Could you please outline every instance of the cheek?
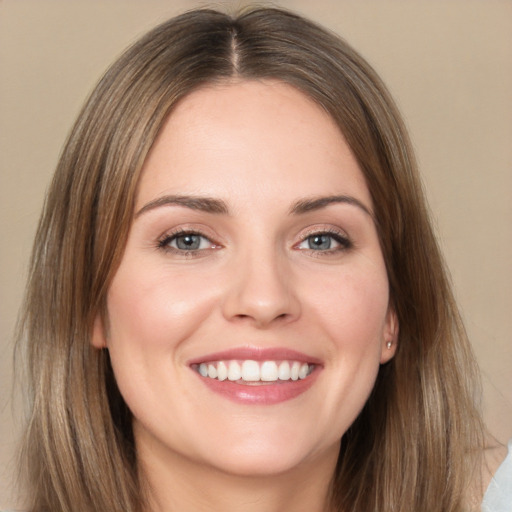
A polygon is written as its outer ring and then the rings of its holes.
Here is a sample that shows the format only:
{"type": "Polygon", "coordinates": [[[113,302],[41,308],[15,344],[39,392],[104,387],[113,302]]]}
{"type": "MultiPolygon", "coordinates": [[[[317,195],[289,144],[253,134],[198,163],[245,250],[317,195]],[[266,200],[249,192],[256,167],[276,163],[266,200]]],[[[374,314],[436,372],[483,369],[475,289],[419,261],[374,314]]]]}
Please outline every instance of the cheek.
{"type": "Polygon", "coordinates": [[[183,348],[201,325],[208,321],[212,306],[217,300],[205,282],[204,276],[182,275],[175,272],[172,277],[166,275],[161,268],[146,268],[125,260],[115,276],[109,291],[107,303],[109,324],[107,344],[113,369],[119,389],[134,416],[140,420],[151,423],[155,411],[160,411],[157,417],[164,417],[162,410],[162,396],[170,411],[188,402],[192,403],[193,396],[187,397],[187,387],[180,385],[183,378],[183,348]],[[176,384],[182,391],[176,395],[168,392],[176,384]]]}
{"type": "Polygon", "coordinates": [[[317,291],[312,299],[312,308],[320,323],[328,333],[331,340],[347,349],[353,349],[362,353],[367,349],[380,351],[387,317],[389,294],[387,277],[384,270],[371,268],[367,269],[356,269],[349,272],[334,275],[332,279],[325,281],[322,289],[317,291]]]}
{"type": "Polygon", "coordinates": [[[326,383],[323,402],[317,415],[320,422],[331,426],[326,435],[332,440],[339,439],[354,421],[366,402],[373,388],[380,366],[381,353],[388,308],[388,286],[386,273],[370,269],[364,272],[343,273],[331,280],[321,293],[315,294],[315,299],[311,303],[309,323],[320,327],[321,331],[315,331],[319,339],[329,340],[326,344],[326,383]]]}
{"type": "Polygon", "coordinates": [[[161,271],[144,270],[127,265],[120,268],[109,291],[108,302],[109,323],[112,343],[119,339],[124,345],[132,345],[150,348],[172,349],[193,332],[201,320],[207,316],[216,300],[215,287],[209,286],[206,278],[200,274],[189,273],[182,275],[175,273],[171,276],[161,271]]]}

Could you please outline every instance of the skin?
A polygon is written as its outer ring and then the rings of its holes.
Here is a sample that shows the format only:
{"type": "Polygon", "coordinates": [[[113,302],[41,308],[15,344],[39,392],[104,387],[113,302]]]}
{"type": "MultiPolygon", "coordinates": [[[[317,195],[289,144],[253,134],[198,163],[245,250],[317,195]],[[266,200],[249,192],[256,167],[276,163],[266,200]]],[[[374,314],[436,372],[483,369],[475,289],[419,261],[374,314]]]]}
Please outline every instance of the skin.
{"type": "Polygon", "coordinates": [[[394,356],[398,324],[389,304],[388,279],[373,219],[371,198],[361,171],[337,126],[321,108],[291,86],[275,82],[238,81],[198,89],[180,102],[166,122],[144,166],[132,225],[125,252],[108,294],[108,339],[98,317],[92,344],[108,348],[119,388],[134,416],[134,431],[141,472],[147,485],[152,510],[326,511],[329,486],[336,462],[340,439],[362,408],[372,388],[380,365],[394,356]],[[271,405],[239,404],[211,391],[189,364],[190,360],[217,351],[246,346],[263,348],[278,347],[297,350],[321,360],[314,383],[307,391],[294,399],[271,405]],[[179,204],[162,204],[161,198],[174,195],[215,198],[228,212],[207,212],[179,204]],[[290,212],[297,202],[335,195],[353,198],[353,203],[335,202],[302,213],[290,212]],[[176,230],[201,232],[200,248],[188,253],[177,249],[176,230]],[[310,248],[312,233],[325,233],[331,249],[310,248]],[[348,245],[335,240],[330,233],[349,239],[348,245]]]}

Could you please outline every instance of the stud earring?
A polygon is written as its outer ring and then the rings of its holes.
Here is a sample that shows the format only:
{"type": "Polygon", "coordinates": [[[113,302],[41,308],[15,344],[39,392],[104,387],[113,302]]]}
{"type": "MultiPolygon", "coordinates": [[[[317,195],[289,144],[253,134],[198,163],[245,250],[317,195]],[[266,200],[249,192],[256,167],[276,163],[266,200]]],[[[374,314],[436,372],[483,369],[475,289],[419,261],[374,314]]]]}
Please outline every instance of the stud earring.
{"type": "Polygon", "coordinates": [[[386,346],[388,350],[391,349],[392,345],[392,341],[388,341],[386,345],[386,346]]]}

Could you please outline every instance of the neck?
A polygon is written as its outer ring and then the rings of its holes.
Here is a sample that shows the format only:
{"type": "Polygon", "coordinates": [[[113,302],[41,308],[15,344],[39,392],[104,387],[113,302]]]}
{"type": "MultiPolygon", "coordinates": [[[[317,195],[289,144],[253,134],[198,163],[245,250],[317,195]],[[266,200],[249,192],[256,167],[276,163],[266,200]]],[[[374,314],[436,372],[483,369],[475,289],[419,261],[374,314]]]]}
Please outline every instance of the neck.
{"type": "Polygon", "coordinates": [[[310,461],[283,473],[268,475],[239,475],[227,473],[215,468],[186,459],[175,453],[142,453],[138,452],[138,456],[142,482],[146,492],[148,507],[146,512],[174,512],[188,510],[199,512],[274,512],[292,511],[297,512],[328,512],[332,510],[330,503],[331,490],[330,485],[336,462],[336,456],[330,456],[327,460],[317,461],[310,461]]]}

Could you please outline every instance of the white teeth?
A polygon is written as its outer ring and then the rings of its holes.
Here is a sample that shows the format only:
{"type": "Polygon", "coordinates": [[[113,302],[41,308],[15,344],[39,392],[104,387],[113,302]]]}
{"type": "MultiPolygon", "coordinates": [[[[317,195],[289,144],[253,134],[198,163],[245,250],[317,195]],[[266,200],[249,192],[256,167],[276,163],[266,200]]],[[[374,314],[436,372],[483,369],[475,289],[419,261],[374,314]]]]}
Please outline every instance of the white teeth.
{"type": "Polygon", "coordinates": [[[220,361],[217,365],[217,377],[219,381],[223,381],[227,379],[228,374],[228,370],[226,364],[222,361],[220,361]]]}
{"type": "Polygon", "coordinates": [[[215,379],[222,381],[227,380],[232,381],[255,382],[272,382],[304,379],[314,370],[314,365],[297,361],[268,361],[260,362],[252,360],[247,360],[241,361],[232,360],[228,361],[220,361],[216,362],[202,363],[197,366],[198,373],[203,377],[215,379]]]}
{"type": "Polygon", "coordinates": [[[291,376],[290,374],[291,380],[295,381],[298,380],[299,376],[300,366],[301,366],[299,362],[294,362],[291,367],[291,376]]]}
{"type": "Polygon", "coordinates": [[[290,378],[290,365],[287,361],[283,361],[279,366],[278,372],[278,376],[279,380],[289,380],[290,378]]]}
{"type": "Polygon", "coordinates": [[[242,380],[249,382],[255,382],[260,380],[260,369],[259,365],[256,361],[250,360],[245,360],[242,365],[242,377],[241,375],[242,380]]]}
{"type": "Polygon", "coordinates": [[[236,381],[241,379],[242,374],[241,373],[241,368],[237,361],[231,361],[228,368],[228,380],[232,381],[236,381]]]}
{"type": "Polygon", "coordinates": [[[217,369],[214,364],[208,364],[208,377],[211,378],[216,378],[218,374],[217,369]]]}
{"type": "Polygon", "coordinates": [[[278,381],[278,368],[276,362],[272,361],[265,361],[261,367],[261,380],[267,382],[278,381]]]}
{"type": "Polygon", "coordinates": [[[307,376],[309,371],[309,367],[307,363],[303,364],[302,364],[299,370],[299,374],[298,375],[299,379],[303,379],[307,376]]]}

